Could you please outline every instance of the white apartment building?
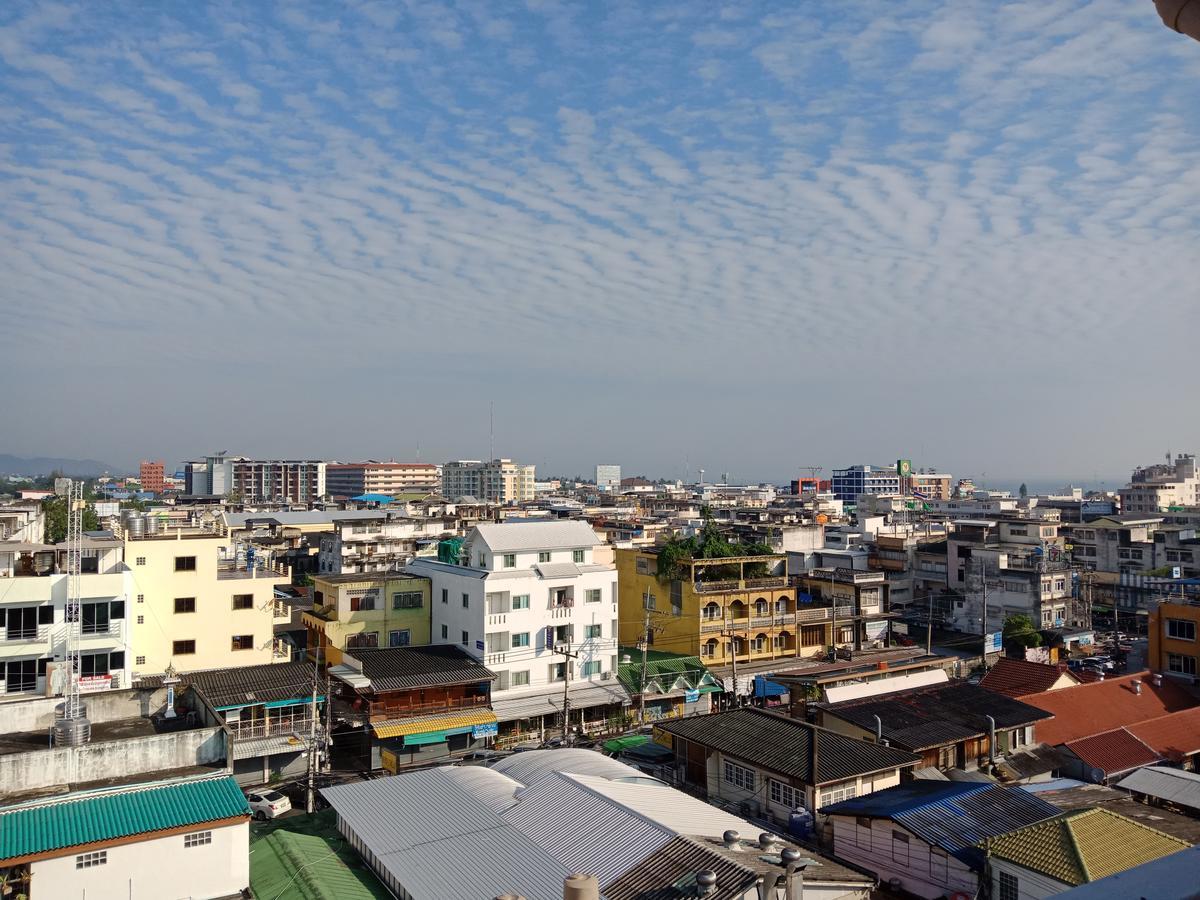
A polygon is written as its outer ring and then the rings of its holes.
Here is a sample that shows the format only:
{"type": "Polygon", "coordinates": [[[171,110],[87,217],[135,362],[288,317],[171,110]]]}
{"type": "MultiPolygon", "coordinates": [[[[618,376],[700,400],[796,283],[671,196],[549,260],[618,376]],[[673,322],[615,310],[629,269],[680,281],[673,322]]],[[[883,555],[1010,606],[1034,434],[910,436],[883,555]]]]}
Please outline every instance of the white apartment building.
{"type": "Polygon", "coordinates": [[[1132,475],[1130,484],[1119,491],[1122,514],[1136,514],[1166,512],[1175,507],[1189,507],[1200,506],[1200,480],[1194,455],[1178,454],[1174,461],[1136,469],[1132,475]]]}
{"type": "Polygon", "coordinates": [[[326,488],[329,495],[336,499],[344,499],[366,494],[382,494],[392,496],[405,492],[436,491],[441,490],[441,466],[429,463],[382,462],[372,460],[359,463],[331,463],[326,466],[326,488]]]}
{"type": "Polygon", "coordinates": [[[44,538],[45,519],[42,502],[34,500],[17,500],[0,504],[0,541],[14,541],[39,542],[44,538]]]}
{"type": "Polygon", "coordinates": [[[383,572],[401,568],[417,555],[420,543],[431,541],[454,530],[455,520],[451,517],[414,518],[385,513],[371,518],[354,517],[346,519],[334,519],[332,532],[321,534],[318,555],[318,572],[323,575],[383,572]]]}
{"type": "Polygon", "coordinates": [[[535,466],[515,464],[511,459],[496,459],[487,462],[476,460],[460,460],[448,462],[442,466],[442,494],[452,500],[468,495],[484,502],[509,503],[535,499],[535,466]]]}
{"type": "Polygon", "coordinates": [[[621,467],[618,465],[610,465],[600,464],[595,467],[595,481],[598,490],[605,491],[619,491],[621,484],[621,467]]]}
{"type": "Polygon", "coordinates": [[[223,452],[206,457],[203,464],[189,463],[190,493],[223,496],[234,493],[245,503],[267,502],[308,503],[322,499],[326,493],[326,462],[318,460],[265,460],[231,456],[223,452]]]}
{"type": "Polygon", "coordinates": [[[544,733],[560,725],[564,694],[569,702],[572,727],[596,731],[630,702],[616,677],[618,620],[617,572],[610,553],[586,521],[528,522],[477,525],[466,538],[458,564],[422,557],[409,565],[409,571],[432,579],[432,643],[456,643],[481,660],[499,676],[492,689],[493,708],[501,725],[501,742],[544,733]]]}
{"type": "MultiPolygon", "coordinates": [[[[68,582],[65,545],[54,546],[33,542],[12,541],[0,543],[0,697],[60,692],[65,686],[57,674],[66,655],[68,582]]],[[[83,538],[81,569],[81,690],[86,692],[128,687],[130,675],[128,611],[129,580],[120,539],[88,535],[83,538]]]]}

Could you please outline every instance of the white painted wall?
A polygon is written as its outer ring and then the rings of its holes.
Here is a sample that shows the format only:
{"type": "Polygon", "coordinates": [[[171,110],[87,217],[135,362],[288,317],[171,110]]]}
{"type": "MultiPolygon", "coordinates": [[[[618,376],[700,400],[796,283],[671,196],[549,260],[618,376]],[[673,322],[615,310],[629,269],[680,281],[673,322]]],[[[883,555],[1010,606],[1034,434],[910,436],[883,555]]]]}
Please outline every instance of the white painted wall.
{"type": "Polygon", "coordinates": [[[185,848],[185,836],[181,834],[106,848],[107,863],[83,870],[76,868],[77,853],[32,863],[31,897],[61,900],[201,900],[238,894],[249,885],[248,823],[209,829],[212,833],[212,844],[185,848]]]}
{"type": "Polygon", "coordinates": [[[1058,894],[1070,889],[1070,885],[1004,860],[994,858],[990,858],[989,863],[992,888],[992,897],[999,898],[999,878],[1002,871],[1016,877],[1019,900],[1038,900],[1058,894]]]}
{"type": "Polygon", "coordinates": [[[900,878],[902,889],[914,895],[931,900],[959,891],[973,897],[979,886],[978,876],[971,869],[949,854],[943,857],[917,836],[888,819],[873,819],[871,829],[860,828],[854,816],[833,816],[834,840],[834,855],[875,873],[885,885],[893,878],[900,878]],[[908,836],[908,859],[898,858],[893,854],[893,831],[908,836]]]}

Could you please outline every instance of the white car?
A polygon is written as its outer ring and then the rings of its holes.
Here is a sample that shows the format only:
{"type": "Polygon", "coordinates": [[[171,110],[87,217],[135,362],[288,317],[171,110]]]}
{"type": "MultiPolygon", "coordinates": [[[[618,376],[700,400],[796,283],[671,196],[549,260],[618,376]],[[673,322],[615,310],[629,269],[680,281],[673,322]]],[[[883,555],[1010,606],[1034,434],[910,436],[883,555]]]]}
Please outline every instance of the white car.
{"type": "Polygon", "coordinates": [[[291,810],[292,806],[288,797],[276,791],[267,790],[248,794],[246,798],[255,819],[260,821],[275,818],[291,810]]]}

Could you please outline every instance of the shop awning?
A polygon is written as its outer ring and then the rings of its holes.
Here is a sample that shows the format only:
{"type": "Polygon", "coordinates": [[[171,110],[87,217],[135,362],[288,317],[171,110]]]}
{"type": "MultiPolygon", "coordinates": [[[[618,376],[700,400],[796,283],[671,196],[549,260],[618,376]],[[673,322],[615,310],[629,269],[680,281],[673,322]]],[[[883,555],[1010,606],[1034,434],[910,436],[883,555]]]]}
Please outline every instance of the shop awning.
{"type": "Polygon", "coordinates": [[[452,712],[443,714],[396,719],[372,723],[371,728],[376,738],[386,739],[404,737],[406,745],[438,742],[444,740],[447,735],[467,732],[478,726],[497,723],[497,715],[490,710],[485,709],[466,712],[452,712]],[[428,736],[428,740],[422,740],[422,736],[428,736]]]}
{"type": "MultiPolygon", "coordinates": [[[[502,699],[494,699],[492,705],[498,720],[503,722],[549,715],[561,714],[563,696],[561,690],[553,691],[502,699]]],[[[631,702],[630,696],[618,680],[605,683],[581,683],[570,688],[568,696],[572,710],[614,705],[628,706],[631,702]]]]}
{"type": "Polygon", "coordinates": [[[339,664],[330,667],[328,671],[330,676],[338,679],[356,689],[368,689],[372,686],[370,679],[364,676],[361,671],[344,664],[339,664]]]}

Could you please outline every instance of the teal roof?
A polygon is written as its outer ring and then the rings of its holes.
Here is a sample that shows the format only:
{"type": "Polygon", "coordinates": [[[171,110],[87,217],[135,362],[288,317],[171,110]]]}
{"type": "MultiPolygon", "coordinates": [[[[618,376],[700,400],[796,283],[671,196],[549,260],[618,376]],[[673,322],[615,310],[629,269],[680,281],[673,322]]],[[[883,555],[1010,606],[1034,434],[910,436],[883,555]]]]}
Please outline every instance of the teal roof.
{"type": "Polygon", "coordinates": [[[220,777],[148,787],[0,811],[0,861],[91,843],[250,814],[245,798],[232,777],[220,777]]]}

